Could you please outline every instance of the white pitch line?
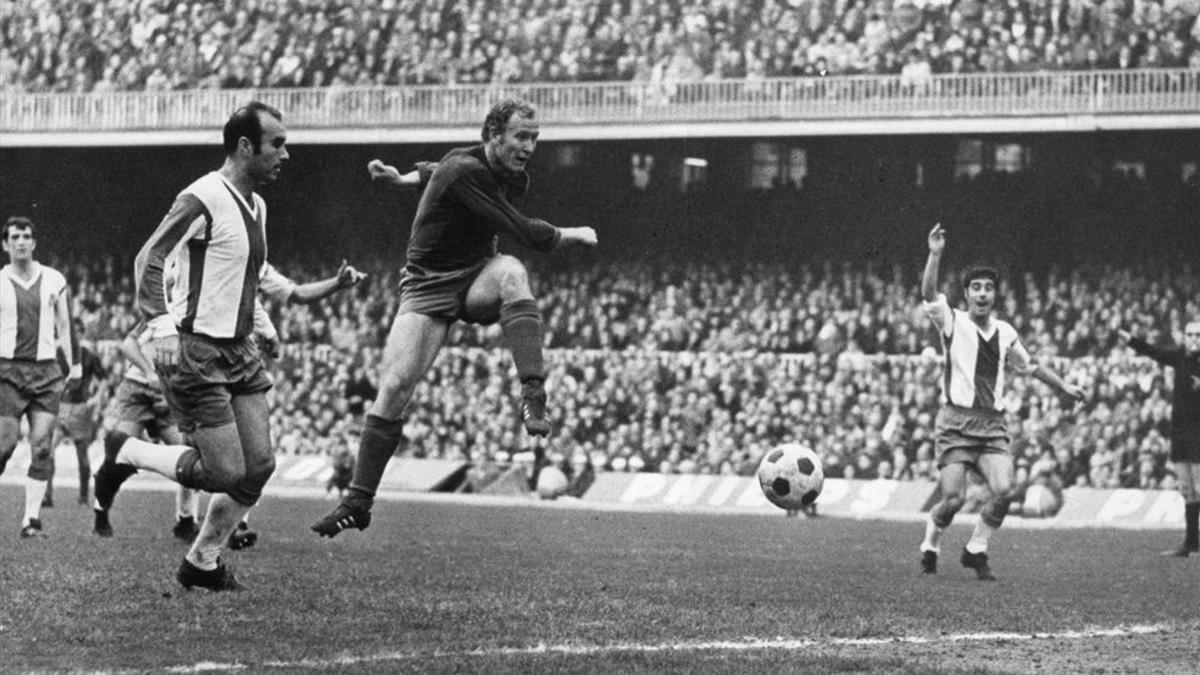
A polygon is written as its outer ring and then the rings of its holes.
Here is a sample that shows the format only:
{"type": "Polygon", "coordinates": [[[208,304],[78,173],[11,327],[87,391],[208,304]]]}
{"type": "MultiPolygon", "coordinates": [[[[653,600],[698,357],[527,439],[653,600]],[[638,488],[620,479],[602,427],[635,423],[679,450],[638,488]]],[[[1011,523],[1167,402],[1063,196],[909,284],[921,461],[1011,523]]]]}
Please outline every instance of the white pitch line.
{"type": "Polygon", "coordinates": [[[568,644],[540,644],[524,647],[483,648],[456,652],[391,651],[359,656],[346,656],[324,659],[303,659],[291,661],[269,661],[258,664],[200,662],[190,666],[177,666],[166,670],[173,673],[199,673],[232,671],[250,668],[309,669],[343,668],[349,666],[434,658],[527,656],[549,654],[576,656],[590,656],[617,653],[695,652],[773,650],[797,651],[823,647],[867,647],[894,644],[980,643],[1043,640],[1075,640],[1169,633],[1172,629],[1165,625],[1133,625],[1088,630],[1032,633],[992,632],[953,634],[930,637],[906,636],[871,638],[752,638],[722,641],[689,641],[658,643],[623,642],[604,645],[568,644]]]}

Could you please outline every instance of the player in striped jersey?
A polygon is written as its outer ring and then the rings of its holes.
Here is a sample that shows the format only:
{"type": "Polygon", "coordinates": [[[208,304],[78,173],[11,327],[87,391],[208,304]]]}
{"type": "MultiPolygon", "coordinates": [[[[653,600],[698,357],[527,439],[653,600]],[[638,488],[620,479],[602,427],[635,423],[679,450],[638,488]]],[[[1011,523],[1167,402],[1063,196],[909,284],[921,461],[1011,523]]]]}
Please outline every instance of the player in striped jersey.
{"type": "Polygon", "coordinates": [[[7,219],[3,228],[3,248],[11,261],[0,270],[0,469],[2,473],[19,440],[21,417],[28,421],[31,459],[27,474],[25,510],[20,533],[22,538],[44,537],[40,511],[52,471],[51,438],[59,409],[64,375],[57,359],[58,351],[67,356],[67,385],[80,380],[79,347],[73,328],[68,283],[60,272],[37,262],[34,258],[36,243],[34,223],[27,217],[14,216],[7,219]]]}
{"type": "MultiPolygon", "coordinates": [[[[166,445],[182,445],[184,441],[173,419],[154,368],[142,349],[154,335],[143,320],[128,333],[119,347],[129,364],[116,393],[119,418],[114,432],[141,439],[144,433],[166,445]]],[[[262,296],[275,302],[294,304],[310,304],[360,283],[367,276],[343,260],[336,274],[326,279],[298,284],[275,269],[267,262],[258,288],[262,296]]],[[[199,491],[180,485],[176,501],[176,522],[172,530],[175,537],[191,543],[199,533],[194,516],[198,509],[199,491]]],[[[248,520],[244,517],[228,540],[231,549],[243,549],[256,545],[258,534],[248,528],[248,520]]],[[[114,536],[109,511],[97,502],[94,506],[94,533],[102,537],[114,536]]],[[[278,357],[278,341],[269,335],[275,331],[268,331],[268,335],[261,337],[263,351],[273,357],[278,357]]]]}
{"type": "Polygon", "coordinates": [[[259,332],[268,340],[277,337],[257,296],[266,258],[266,205],[254,188],[276,180],[288,158],[287,135],[280,111],[256,101],[232,113],[223,130],[225,160],[221,168],[203,176],[183,190],[135,260],[138,305],[154,335],[145,347],[162,381],[176,421],[195,447],[157,445],[116,433],[106,439],[105,460],[95,478],[95,495],[100,507],[108,510],[122,481],[139,469],[153,470],[188,487],[213,493],[201,530],[180,565],[176,578],[185,588],[201,587],[220,592],[244,588],[222,562],[221,554],[241,518],[256,504],[276,464],[270,438],[267,392],[272,386],[254,333],[259,332]],[[168,261],[172,263],[172,293],[167,294],[168,261]]]}
{"type": "Polygon", "coordinates": [[[942,406],[937,416],[935,433],[941,500],[931,508],[920,548],[922,571],[931,574],[936,572],[940,537],[964,504],[969,471],[974,470],[983,478],[991,492],[991,498],[983,508],[974,531],[961,556],[961,565],[974,570],[979,580],[995,580],[987,556],[988,541],[1004,520],[1014,493],[1014,469],[1002,403],[1009,371],[1033,376],[1074,400],[1082,399],[1084,393],[1078,386],[1064,382],[1056,373],[1034,362],[1010,324],[993,316],[999,275],[990,268],[969,269],[962,281],[968,310],[951,309],[945,295],[937,292],[940,261],[945,245],[945,231],[938,223],[928,235],[929,253],[922,281],[924,309],[941,335],[945,362],[942,386],[942,406]]]}

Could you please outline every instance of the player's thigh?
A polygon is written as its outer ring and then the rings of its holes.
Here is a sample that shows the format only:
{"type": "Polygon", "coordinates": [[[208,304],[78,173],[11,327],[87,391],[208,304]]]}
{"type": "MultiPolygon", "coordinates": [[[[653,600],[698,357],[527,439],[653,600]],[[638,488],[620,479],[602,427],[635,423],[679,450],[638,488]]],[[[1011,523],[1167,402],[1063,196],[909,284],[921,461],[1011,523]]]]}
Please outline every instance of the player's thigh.
{"type": "Polygon", "coordinates": [[[979,473],[994,495],[1003,495],[1012,490],[1015,469],[1011,456],[1006,453],[990,452],[980,453],[975,462],[979,473]]]}
{"type": "Polygon", "coordinates": [[[273,460],[274,454],[271,443],[269,423],[269,404],[265,392],[234,396],[231,401],[247,470],[273,460]]]}
{"type": "Polygon", "coordinates": [[[962,462],[951,462],[941,467],[938,479],[939,487],[943,497],[964,497],[968,486],[968,473],[971,469],[969,464],[962,462]]]}
{"type": "Polygon", "coordinates": [[[464,313],[469,320],[494,321],[498,316],[501,302],[532,297],[525,266],[516,258],[508,255],[496,255],[485,265],[467,291],[464,313]]]}
{"type": "Polygon", "coordinates": [[[246,469],[245,458],[238,426],[235,420],[227,423],[213,426],[199,426],[190,432],[192,443],[201,456],[201,461],[207,473],[218,483],[240,480],[245,475],[246,469]]]}
{"type": "Polygon", "coordinates": [[[20,435],[20,419],[16,417],[0,416],[0,457],[6,456],[12,453],[19,441],[20,435]]]}
{"type": "Polygon", "coordinates": [[[57,419],[57,415],[43,410],[31,410],[28,413],[29,430],[28,437],[31,447],[38,448],[44,447],[48,450],[51,446],[51,442],[57,419]]]}
{"type": "MultiPolygon", "coordinates": [[[[435,359],[447,336],[450,322],[444,319],[416,313],[397,314],[392,324],[383,352],[380,379],[381,394],[376,403],[376,409],[385,396],[407,395],[423,376],[435,359]]],[[[399,401],[401,408],[406,401],[399,401]]]]}

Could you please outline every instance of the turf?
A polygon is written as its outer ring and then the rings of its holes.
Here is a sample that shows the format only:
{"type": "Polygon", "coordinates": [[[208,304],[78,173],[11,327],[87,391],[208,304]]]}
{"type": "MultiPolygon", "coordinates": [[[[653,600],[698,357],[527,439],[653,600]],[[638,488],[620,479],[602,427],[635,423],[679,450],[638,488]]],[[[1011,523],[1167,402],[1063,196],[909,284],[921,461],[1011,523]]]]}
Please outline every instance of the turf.
{"type": "Polygon", "coordinates": [[[956,561],[969,527],[956,524],[945,537],[940,573],[930,578],[917,572],[918,524],[691,513],[630,513],[537,505],[503,506],[451,499],[381,502],[371,529],[321,541],[306,526],[332,506],[318,499],[269,498],[254,512],[252,524],[261,534],[259,546],[226,558],[250,591],[231,595],[182,591],[172,578],[186,547],[171,537],[173,497],[165,492],[122,493],[112,516],[117,537],[105,541],[90,535],[91,511],[70,503],[44,513],[49,540],[18,539],[21,490],[7,485],[0,493],[4,527],[0,534],[0,670],[198,671],[244,667],[252,671],[431,672],[883,672],[1193,672],[1200,653],[1200,559],[1161,559],[1154,552],[1174,543],[1175,533],[1104,530],[1005,530],[990,551],[1000,582],[979,582],[956,561]],[[1066,632],[1150,625],[1147,635],[1074,636],[1066,632]]]}

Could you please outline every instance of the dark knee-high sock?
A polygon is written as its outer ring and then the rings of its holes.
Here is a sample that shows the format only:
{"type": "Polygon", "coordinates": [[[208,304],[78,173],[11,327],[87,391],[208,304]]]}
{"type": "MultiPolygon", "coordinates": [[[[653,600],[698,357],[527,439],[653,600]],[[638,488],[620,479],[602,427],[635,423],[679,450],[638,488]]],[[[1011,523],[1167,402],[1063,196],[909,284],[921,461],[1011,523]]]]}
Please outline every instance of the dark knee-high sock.
{"type": "Polygon", "coordinates": [[[1200,501],[1190,502],[1185,504],[1185,547],[1195,550],[1200,548],[1200,501]]]}
{"type": "Polygon", "coordinates": [[[499,321],[504,338],[513,358],[519,380],[523,382],[531,378],[544,379],[544,365],[542,347],[542,326],[541,317],[536,301],[529,299],[506,302],[501,306],[499,321]]]}
{"type": "Polygon", "coordinates": [[[89,482],[91,474],[89,458],[86,445],[82,443],[76,443],[78,474],[79,472],[79,491],[82,496],[86,497],[89,492],[89,482]]]}
{"type": "Polygon", "coordinates": [[[352,481],[346,499],[372,501],[387,465],[402,438],[403,420],[390,420],[368,413],[362,432],[352,481]]]}

